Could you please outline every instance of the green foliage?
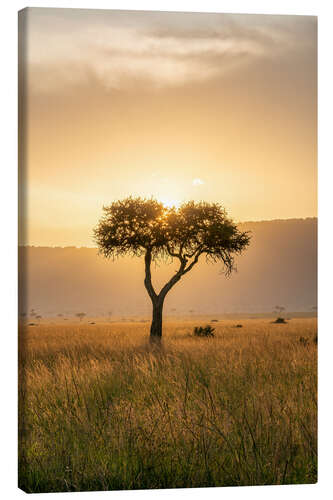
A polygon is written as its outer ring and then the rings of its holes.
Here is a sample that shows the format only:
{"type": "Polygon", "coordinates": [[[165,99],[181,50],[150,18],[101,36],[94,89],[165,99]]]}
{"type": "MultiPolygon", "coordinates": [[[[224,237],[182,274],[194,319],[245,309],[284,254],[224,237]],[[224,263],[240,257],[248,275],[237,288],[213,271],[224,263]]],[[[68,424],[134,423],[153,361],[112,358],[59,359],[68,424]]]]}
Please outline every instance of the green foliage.
{"type": "Polygon", "coordinates": [[[239,254],[249,245],[250,235],[246,232],[240,232],[235,224],[227,216],[225,209],[217,203],[196,202],[192,201],[185,203],[179,208],[168,208],[156,199],[129,198],[117,201],[103,208],[104,214],[94,231],[94,237],[101,253],[106,257],[115,257],[127,254],[135,256],[144,256],[148,250],[153,259],[168,257],[176,257],[186,264],[196,263],[200,255],[205,255],[208,261],[221,261],[227,274],[234,269],[234,255],[239,254]]]}
{"type": "Polygon", "coordinates": [[[94,232],[95,239],[101,252],[107,257],[114,257],[126,254],[140,256],[144,254],[147,248],[154,248],[156,252],[162,251],[166,242],[166,238],[164,224],[167,211],[163,204],[153,199],[130,198],[114,202],[109,206],[103,207],[104,214],[94,232]]]}
{"type": "Polygon", "coordinates": [[[194,329],[193,333],[195,336],[204,337],[214,337],[214,333],[215,329],[209,325],[204,326],[206,327],[199,326],[201,327],[194,327],[194,329]]]}

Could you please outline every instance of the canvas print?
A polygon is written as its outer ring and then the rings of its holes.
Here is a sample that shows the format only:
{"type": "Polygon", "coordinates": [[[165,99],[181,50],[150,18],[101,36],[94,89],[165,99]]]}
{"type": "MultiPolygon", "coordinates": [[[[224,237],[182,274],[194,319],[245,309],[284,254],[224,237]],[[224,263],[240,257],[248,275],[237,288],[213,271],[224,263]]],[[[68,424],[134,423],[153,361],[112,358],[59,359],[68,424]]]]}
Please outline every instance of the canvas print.
{"type": "Polygon", "coordinates": [[[19,487],[28,493],[301,484],[317,482],[317,21],[316,17],[300,16],[29,8],[19,11],[19,487]]]}

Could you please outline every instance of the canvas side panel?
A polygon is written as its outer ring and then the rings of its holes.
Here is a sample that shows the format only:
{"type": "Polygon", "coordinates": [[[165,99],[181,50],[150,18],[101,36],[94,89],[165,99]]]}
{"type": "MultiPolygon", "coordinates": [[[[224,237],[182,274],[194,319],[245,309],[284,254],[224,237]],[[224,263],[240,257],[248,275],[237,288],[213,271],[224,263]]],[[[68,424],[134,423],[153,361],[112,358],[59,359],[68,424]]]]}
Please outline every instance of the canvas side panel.
{"type": "Polygon", "coordinates": [[[18,309],[19,321],[18,344],[18,358],[19,362],[18,371],[18,453],[19,460],[18,469],[18,485],[22,490],[23,477],[27,468],[27,455],[26,451],[27,431],[25,424],[26,386],[24,368],[24,360],[25,344],[24,325],[26,310],[26,266],[25,249],[23,245],[26,243],[27,191],[27,166],[26,164],[27,156],[27,54],[28,49],[27,44],[28,16],[29,9],[24,9],[18,13],[18,239],[19,243],[18,260],[18,309]]]}

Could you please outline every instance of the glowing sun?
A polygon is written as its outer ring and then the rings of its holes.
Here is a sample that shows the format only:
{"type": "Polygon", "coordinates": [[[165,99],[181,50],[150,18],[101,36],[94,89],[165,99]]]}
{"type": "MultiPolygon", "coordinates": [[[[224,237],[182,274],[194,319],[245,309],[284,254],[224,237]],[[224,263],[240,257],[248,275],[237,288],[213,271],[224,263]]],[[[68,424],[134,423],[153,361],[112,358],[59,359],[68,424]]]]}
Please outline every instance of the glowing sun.
{"type": "Polygon", "coordinates": [[[175,208],[179,208],[180,204],[181,206],[181,201],[180,201],[176,199],[164,197],[161,197],[160,200],[163,204],[165,207],[170,208],[174,207],[175,208]]]}

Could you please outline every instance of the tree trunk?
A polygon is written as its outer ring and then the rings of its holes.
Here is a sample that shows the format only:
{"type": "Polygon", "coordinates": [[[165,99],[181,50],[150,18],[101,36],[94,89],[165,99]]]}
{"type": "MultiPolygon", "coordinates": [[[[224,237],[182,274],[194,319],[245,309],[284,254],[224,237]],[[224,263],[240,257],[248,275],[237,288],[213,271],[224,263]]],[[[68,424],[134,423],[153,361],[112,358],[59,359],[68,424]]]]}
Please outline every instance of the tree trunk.
{"type": "Polygon", "coordinates": [[[163,304],[164,300],[158,300],[158,299],[153,302],[153,311],[151,327],[150,332],[150,341],[153,342],[161,342],[162,334],[162,322],[163,304]]]}
{"type": "Polygon", "coordinates": [[[150,334],[150,342],[152,342],[160,344],[162,337],[162,317],[164,300],[166,295],[170,290],[180,279],[183,274],[192,268],[195,262],[197,262],[197,257],[194,261],[185,271],[187,261],[185,258],[181,259],[181,266],[174,276],[164,285],[159,294],[156,294],[151,279],[151,270],[152,252],[151,248],[148,248],[145,255],[145,278],[144,283],[149,296],[152,302],[153,308],[153,313],[150,334]]]}

